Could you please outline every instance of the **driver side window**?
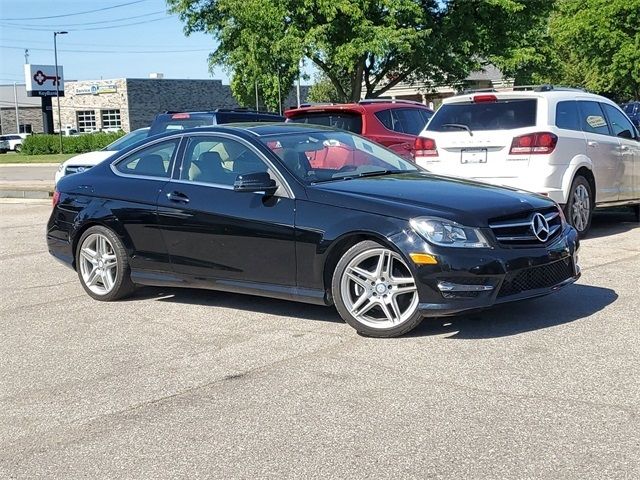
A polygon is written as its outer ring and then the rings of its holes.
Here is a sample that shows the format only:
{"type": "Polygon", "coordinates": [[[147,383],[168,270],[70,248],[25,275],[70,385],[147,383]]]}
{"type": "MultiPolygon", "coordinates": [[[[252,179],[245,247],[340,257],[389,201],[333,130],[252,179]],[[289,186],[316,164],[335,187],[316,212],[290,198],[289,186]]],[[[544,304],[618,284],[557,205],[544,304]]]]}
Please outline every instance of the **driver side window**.
{"type": "Polygon", "coordinates": [[[253,151],[241,143],[224,137],[209,136],[191,137],[186,149],[179,179],[195,182],[218,185],[233,186],[237,176],[246,173],[268,172],[268,167],[253,151]]]}

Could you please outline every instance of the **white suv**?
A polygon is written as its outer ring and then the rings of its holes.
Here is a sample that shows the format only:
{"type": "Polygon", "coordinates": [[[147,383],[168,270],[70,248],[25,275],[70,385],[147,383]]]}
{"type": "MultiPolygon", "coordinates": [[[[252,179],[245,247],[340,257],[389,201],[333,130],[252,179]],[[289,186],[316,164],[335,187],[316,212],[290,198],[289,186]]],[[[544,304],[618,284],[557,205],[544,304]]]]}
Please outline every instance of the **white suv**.
{"type": "Polygon", "coordinates": [[[636,215],[640,215],[640,134],[629,119],[615,103],[603,97],[574,89],[545,86],[527,90],[469,93],[445,99],[414,144],[415,162],[434,173],[462,177],[539,193],[549,197],[562,205],[568,220],[583,237],[590,225],[593,207],[627,205],[634,206],[636,215]]]}

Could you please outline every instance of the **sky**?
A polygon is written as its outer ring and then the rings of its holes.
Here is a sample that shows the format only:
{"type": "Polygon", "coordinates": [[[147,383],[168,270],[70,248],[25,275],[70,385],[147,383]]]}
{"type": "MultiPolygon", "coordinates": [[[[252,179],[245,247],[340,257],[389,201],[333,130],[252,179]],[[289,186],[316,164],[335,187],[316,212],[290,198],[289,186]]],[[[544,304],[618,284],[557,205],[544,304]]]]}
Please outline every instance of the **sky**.
{"type": "Polygon", "coordinates": [[[218,66],[212,74],[209,70],[207,56],[216,46],[213,36],[197,33],[185,37],[182,24],[178,16],[167,14],[166,0],[0,0],[0,84],[24,83],[25,48],[29,50],[29,64],[54,64],[53,31],[69,31],[67,35],[57,35],[58,64],[64,66],[65,80],[90,80],[120,78],[147,78],[151,72],[162,72],[166,78],[205,79],[216,78],[228,83],[228,73],[218,66]]]}

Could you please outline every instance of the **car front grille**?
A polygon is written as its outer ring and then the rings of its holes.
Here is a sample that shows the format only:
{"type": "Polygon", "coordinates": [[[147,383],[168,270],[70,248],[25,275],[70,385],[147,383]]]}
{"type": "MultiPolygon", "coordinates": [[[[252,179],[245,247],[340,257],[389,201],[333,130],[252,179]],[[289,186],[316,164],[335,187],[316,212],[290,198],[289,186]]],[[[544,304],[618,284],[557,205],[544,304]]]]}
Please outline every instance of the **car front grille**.
{"type": "Polygon", "coordinates": [[[499,244],[503,246],[514,247],[524,247],[539,246],[554,240],[561,234],[562,228],[562,219],[559,211],[557,207],[549,207],[551,208],[530,211],[514,216],[502,217],[490,220],[489,225],[499,244]],[[548,225],[548,233],[544,241],[540,240],[535,234],[533,228],[534,216],[541,213],[548,225]]]}
{"type": "Polygon", "coordinates": [[[570,258],[565,259],[544,265],[543,265],[512,272],[506,275],[498,294],[498,298],[513,295],[532,290],[553,287],[573,276],[573,264],[570,258]]]}
{"type": "Polygon", "coordinates": [[[65,171],[65,175],[80,173],[85,171],[91,168],[91,166],[85,166],[80,165],[76,166],[70,166],[66,167],[65,171]]]}

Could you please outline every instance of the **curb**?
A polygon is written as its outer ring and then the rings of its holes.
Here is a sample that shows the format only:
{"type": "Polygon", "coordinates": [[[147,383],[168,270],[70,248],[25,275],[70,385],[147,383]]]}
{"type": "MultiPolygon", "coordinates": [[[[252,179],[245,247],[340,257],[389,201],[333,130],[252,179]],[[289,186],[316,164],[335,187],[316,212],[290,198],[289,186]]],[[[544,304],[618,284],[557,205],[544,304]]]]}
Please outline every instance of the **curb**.
{"type": "Polygon", "coordinates": [[[17,184],[5,183],[0,185],[0,198],[34,199],[50,199],[53,195],[54,186],[44,185],[23,185],[17,184]]]}

